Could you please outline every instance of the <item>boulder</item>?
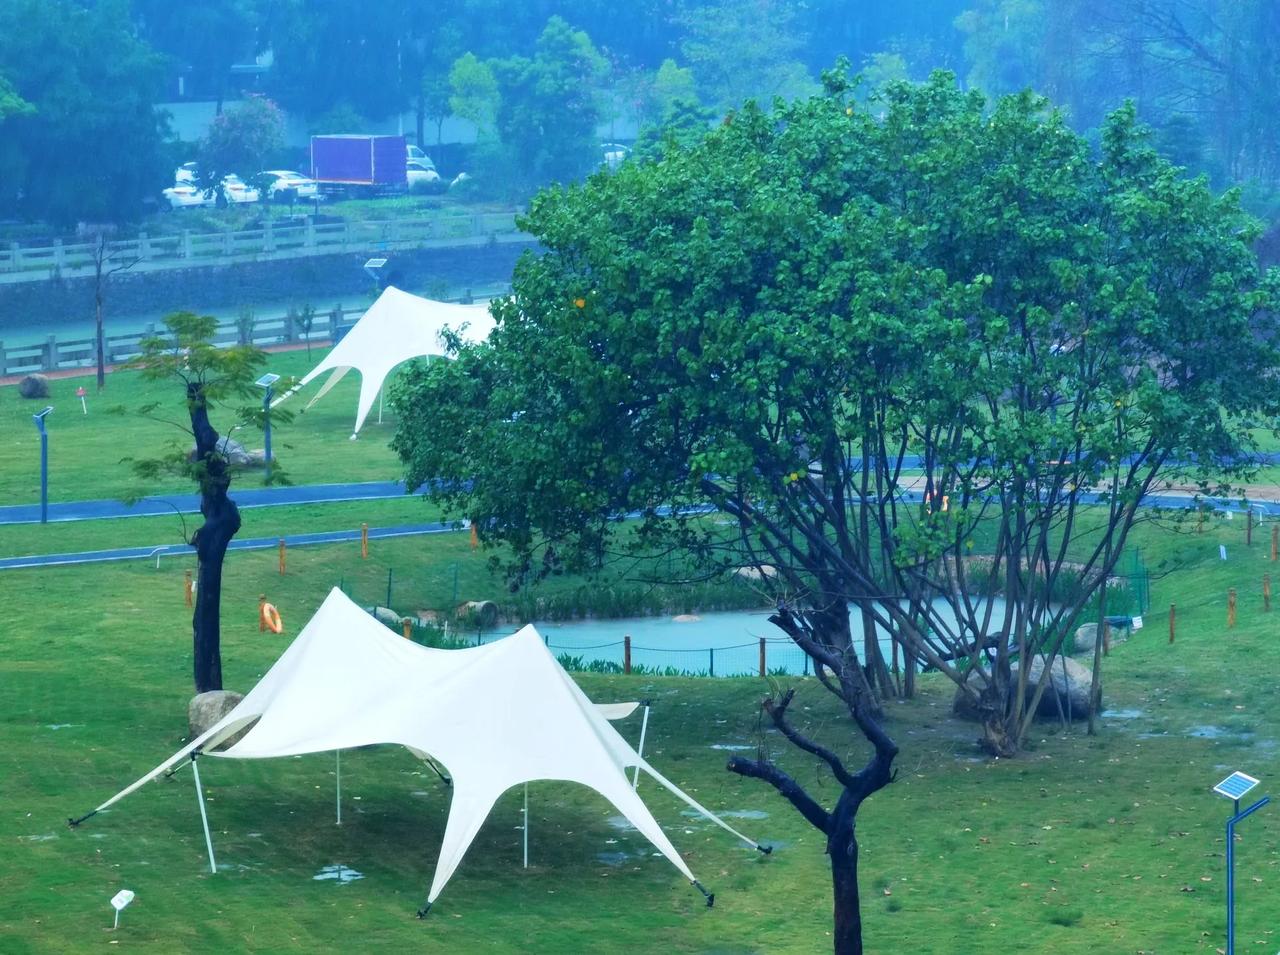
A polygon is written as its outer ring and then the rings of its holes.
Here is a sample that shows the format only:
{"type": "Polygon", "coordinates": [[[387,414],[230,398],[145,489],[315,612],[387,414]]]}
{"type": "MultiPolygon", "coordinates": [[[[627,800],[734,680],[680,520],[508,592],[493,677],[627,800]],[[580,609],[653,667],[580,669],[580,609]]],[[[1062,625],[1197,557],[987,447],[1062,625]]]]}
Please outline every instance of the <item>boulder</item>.
{"type": "Polygon", "coordinates": [[[474,621],[473,625],[478,625],[483,629],[491,629],[497,626],[499,616],[497,604],[491,601],[467,601],[458,608],[458,616],[474,621]]]}
{"type": "Polygon", "coordinates": [[[48,398],[50,393],[49,388],[49,381],[47,377],[41,374],[29,374],[21,379],[18,385],[18,394],[25,399],[48,398]]]}
{"type": "MultiPolygon", "coordinates": [[[[1087,623],[1077,629],[1074,639],[1073,653],[1077,655],[1081,654],[1092,653],[1097,639],[1098,627],[1097,623],[1087,623]]],[[[1118,627],[1112,626],[1110,630],[1110,642],[1113,646],[1126,641],[1130,630],[1126,627],[1118,627]]]]}
{"type": "MultiPolygon", "coordinates": [[[[194,738],[205,732],[220,720],[243,700],[243,696],[233,691],[217,690],[199,694],[192,698],[188,706],[188,718],[190,738],[194,738]]],[[[247,726],[216,748],[223,749],[237,742],[248,730],[247,726]]]]}
{"type": "Polygon", "coordinates": [[[777,569],[771,565],[764,564],[759,566],[744,566],[735,569],[734,574],[742,579],[750,581],[758,581],[766,579],[774,579],[777,575],[777,569]]]}
{"type": "MultiPolygon", "coordinates": [[[[241,444],[228,436],[224,436],[218,440],[218,449],[225,456],[232,467],[260,467],[265,466],[265,451],[260,449],[248,450],[241,444]]],[[[195,461],[195,449],[192,448],[188,456],[190,460],[195,461]]]]}
{"type": "Polygon", "coordinates": [[[1086,623],[1076,630],[1074,638],[1073,653],[1077,654],[1092,653],[1097,639],[1098,625],[1094,623],[1086,623]]]}
{"type": "Polygon", "coordinates": [[[372,615],[380,622],[393,628],[397,628],[401,625],[402,619],[401,615],[397,613],[393,610],[382,606],[375,606],[372,610],[372,615]]]}
{"type": "MultiPolygon", "coordinates": [[[[1059,705],[1063,714],[1069,714],[1072,719],[1084,719],[1088,717],[1093,695],[1092,670],[1066,656],[1059,656],[1053,662],[1050,678],[1050,685],[1046,687],[1037,710],[1037,716],[1044,719],[1059,719],[1059,705]]],[[[1029,702],[1035,687],[1043,673],[1045,661],[1044,656],[1035,656],[1029,665],[1027,693],[1029,702]]],[[[1015,667],[1012,671],[1015,679],[1018,671],[1015,667]]]]}
{"type": "MultiPolygon", "coordinates": [[[[1054,661],[1050,678],[1037,710],[1037,718],[1058,721],[1061,704],[1061,713],[1075,720],[1087,719],[1092,701],[1092,675],[1090,669],[1066,656],[1059,656],[1054,661]]],[[[979,720],[979,714],[967,694],[958,687],[953,701],[952,712],[959,718],[972,721],[979,720]]],[[[1029,704],[1043,671],[1044,656],[1035,656],[1032,661],[1028,675],[1027,700],[1029,704]]],[[[1018,665],[1011,666],[1011,679],[1016,681],[1018,677],[1018,665]]],[[[971,673],[968,679],[977,683],[977,677],[971,673]]]]}

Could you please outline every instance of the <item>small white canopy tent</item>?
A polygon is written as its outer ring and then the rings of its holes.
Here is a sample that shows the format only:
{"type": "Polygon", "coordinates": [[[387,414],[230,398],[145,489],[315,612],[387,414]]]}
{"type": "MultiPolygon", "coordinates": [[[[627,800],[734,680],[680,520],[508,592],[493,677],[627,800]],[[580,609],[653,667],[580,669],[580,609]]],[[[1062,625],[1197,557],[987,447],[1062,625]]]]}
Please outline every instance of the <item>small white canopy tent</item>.
{"type": "Polygon", "coordinates": [[[607,721],[632,713],[636,704],[592,704],[556,660],[532,625],[488,645],[457,650],[430,650],[396,636],[335,588],[292,644],[245,698],[225,717],[162,764],[73,824],[78,824],[189,758],[199,781],[194,757],[266,758],[344,749],[380,743],[400,743],[420,757],[442,761],[452,777],[452,801],[425,913],[443,889],[499,796],[519,784],[539,779],[579,782],[605,796],[694,886],[701,887],[626,777],[626,767],[638,767],[691,807],[761,851],[770,851],[737,832],[661,775],[629,745],[607,721]],[[213,749],[248,726],[243,738],[218,753],[213,749]]]}
{"type": "Polygon", "coordinates": [[[361,373],[361,386],[352,438],[356,437],[382,388],[387,375],[399,364],[412,358],[446,354],[442,331],[447,328],[468,341],[483,341],[492,330],[494,323],[486,305],[460,305],[429,300],[389,286],[326,357],[300,380],[297,386],[274,400],[272,406],[284,400],[329,369],[333,373],[307,405],[311,407],[353,368],[361,373]]]}

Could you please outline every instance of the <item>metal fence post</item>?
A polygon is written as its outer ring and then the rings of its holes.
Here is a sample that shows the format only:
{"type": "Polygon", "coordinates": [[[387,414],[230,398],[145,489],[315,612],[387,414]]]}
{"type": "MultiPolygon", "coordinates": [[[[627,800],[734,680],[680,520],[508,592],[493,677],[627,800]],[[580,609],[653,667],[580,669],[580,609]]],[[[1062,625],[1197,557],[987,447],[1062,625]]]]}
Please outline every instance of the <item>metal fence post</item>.
{"type": "Polygon", "coordinates": [[[762,678],[766,676],[766,639],[762,636],[759,640],[759,676],[762,678]]]}
{"type": "Polygon", "coordinates": [[[629,634],[624,636],[624,674],[630,674],[632,669],[631,649],[631,638],[629,634]]]}
{"type": "Polygon", "coordinates": [[[709,675],[713,677],[715,676],[715,652],[714,648],[708,648],[709,658],[709,675]]]}

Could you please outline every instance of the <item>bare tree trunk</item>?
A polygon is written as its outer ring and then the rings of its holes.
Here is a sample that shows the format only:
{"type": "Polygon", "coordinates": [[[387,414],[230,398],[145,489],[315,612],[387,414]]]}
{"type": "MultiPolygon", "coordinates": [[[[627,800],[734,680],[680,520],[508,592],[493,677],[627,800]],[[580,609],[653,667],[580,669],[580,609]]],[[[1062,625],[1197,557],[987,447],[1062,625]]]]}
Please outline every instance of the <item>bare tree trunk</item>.
{"type": "Polygon", "coordinates": [[[94,257],[95,275],[94,299],[95,305],[95,329],[97,376],[97,390],[100,394],[105,388],[105,357],[103,311],[104,292],[103,287],[103,269],[106,257],[106,237],[100,233],[94,257]]]}
{"type": "Polygon", "coordinates": [[[858,847],[856,837],[856,805],[847,789],[841,796],[831,817],[827,846],[832,875],[833,895],[833,949],[836,955],[860,955],[863,951],[858,872],[858,847]]]}
{"type": "Polygon", "coordinates": [[[209,422],[204,391],[198,384],[189,384],[187,390],[193,432],[196,440],[196,460],[200,468],[201,510],[205,522],[191,538],[198,557],[196,601],[193,616],[193,664],[196,693],[222,689],[220,654],[220,603],[223,566],[228,545],[242,524],[237,505],[229,497],[230,472],[227,460],[217,447],[219,435],[209,422]]]}

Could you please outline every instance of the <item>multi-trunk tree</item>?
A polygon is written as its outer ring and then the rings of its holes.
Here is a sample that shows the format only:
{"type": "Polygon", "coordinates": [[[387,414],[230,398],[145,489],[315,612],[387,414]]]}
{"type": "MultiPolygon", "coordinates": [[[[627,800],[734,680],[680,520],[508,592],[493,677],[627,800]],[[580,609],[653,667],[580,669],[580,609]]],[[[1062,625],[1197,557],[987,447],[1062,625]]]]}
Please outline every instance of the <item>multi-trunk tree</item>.
{"type": "Polygon", "coordinates": [[[922,664],[945,673],[981,719],[983,746],[1001,756],[1018,751],[1046,683],[1032,685],[1019,661],[1039,653],[1051,662],[1114,568],[1144,493],[1168,476],[1196,480],[1241,468],[1254,426],[1274,412],[1276,279],[1260,274],[1249,245],[1256,228],[1235,203],[1182,178],[1149,148],[1129,109],[1113,115],[1095,151],[1040,99],[1026,94],[988,105],[941,73],[922,86],[892,85],[866,108],[840,69],[825,76],[825,94],[764,113],[749,105],[699,143],[536,198],[524,223],[543,250],[522,260],[490,341],[404,375],[391,398],[401,421],[394,443],[414,485],[433,480],[447,505],[524,558],[551,544],[566,562],[598,563],[616,542],[620,516],[639,513],[639,546],[676,543],[713,570],[749,566],[778,608],[772,620],[809,654],[824,685],[842,699],[872,751],[858,773],[788,721],[789,693],[765,702],[769,716],[791,742],[828,764],[842,791],[830,812],[769,760],[732,760],[730,770],[769,781],[827,836],[835,897],[837,952],[860,952],[855,814],[865,798],[889,781],[896,747],[879,723],[879,699],[905,690],[922,664]]]}

